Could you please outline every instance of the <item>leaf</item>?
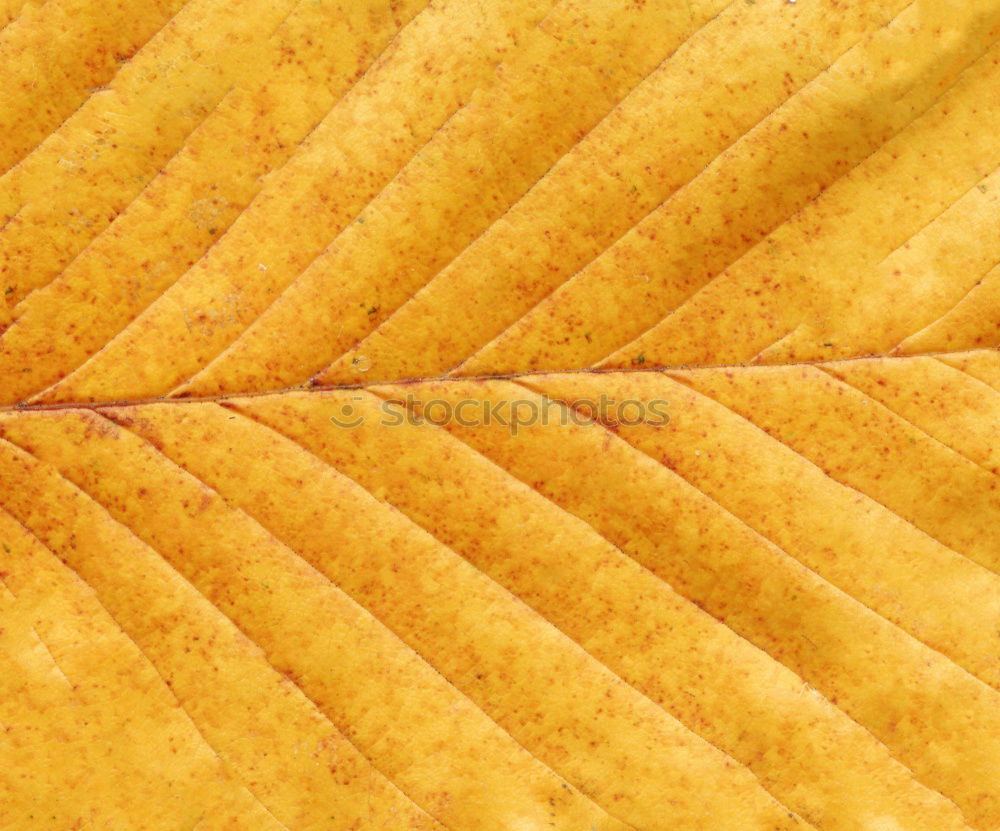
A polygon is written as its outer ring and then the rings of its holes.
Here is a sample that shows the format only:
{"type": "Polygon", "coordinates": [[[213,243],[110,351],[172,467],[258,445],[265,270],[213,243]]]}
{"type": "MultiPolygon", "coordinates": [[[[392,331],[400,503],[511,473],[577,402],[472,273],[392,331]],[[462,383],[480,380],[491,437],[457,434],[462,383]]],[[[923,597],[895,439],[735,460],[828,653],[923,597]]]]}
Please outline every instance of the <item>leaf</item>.
{"type": "Polygon", "coordinates": [[[434,0],[194,0],[103,8],[82,0],[0,4],[0,58],[9,75],[0,109],[0,270],[5,300],[0,347],[0,829],[602,829],[656,831],[993,831],[1000,828],[1000,234],[1000,99],[1000,2],[656,0],[434,0]]]}

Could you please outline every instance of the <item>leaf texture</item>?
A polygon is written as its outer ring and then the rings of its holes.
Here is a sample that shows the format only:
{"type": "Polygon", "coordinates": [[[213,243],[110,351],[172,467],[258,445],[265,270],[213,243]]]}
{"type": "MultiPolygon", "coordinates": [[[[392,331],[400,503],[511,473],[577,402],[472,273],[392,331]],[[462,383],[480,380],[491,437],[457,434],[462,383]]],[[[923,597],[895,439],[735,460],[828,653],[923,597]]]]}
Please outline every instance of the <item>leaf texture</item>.
{"type": "Polygon", "coordinates": [[[1000,831],[1000,2],[956,0],[275,0],[97,3],[87,0],[0,3],[0,287],[0,829],[587,831],[1000,831]]]}

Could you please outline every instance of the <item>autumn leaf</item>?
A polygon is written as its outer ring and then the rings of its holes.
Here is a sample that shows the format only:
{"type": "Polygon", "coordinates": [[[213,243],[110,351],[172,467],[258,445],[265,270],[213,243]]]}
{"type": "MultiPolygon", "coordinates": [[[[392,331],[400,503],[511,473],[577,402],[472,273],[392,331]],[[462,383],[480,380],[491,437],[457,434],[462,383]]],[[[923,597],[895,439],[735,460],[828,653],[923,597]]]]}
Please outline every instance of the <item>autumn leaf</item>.
{"type": "Polygon", "coordinates": [[[0,829],[48,830],[437,829],[452,831],[1000,831],[1000,0],[636,0],[197,0],[99,5],[89,0],[0,0],[0,286],[0,829]]]}

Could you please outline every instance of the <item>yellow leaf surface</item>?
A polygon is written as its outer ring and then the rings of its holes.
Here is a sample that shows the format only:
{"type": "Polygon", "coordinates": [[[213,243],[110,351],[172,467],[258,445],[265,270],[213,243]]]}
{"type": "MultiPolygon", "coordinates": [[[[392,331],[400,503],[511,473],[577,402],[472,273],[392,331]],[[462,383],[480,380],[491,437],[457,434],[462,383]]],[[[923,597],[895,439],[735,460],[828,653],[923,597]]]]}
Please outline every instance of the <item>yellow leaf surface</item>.
{"type": "Polygon", "coordinates": [[[1000,0],[132,0],[9,0],[0,10],[0,528],[0,829],[14,831],[366,831],[1000,831],[1000,0]]]}

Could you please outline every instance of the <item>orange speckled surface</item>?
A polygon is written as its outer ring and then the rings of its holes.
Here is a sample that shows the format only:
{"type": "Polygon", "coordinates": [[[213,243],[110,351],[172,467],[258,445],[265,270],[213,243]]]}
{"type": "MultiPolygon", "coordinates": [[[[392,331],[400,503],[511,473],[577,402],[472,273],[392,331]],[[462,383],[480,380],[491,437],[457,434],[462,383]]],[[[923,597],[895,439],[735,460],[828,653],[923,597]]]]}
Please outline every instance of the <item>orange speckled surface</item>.
{"type": "Polygon", "coordinates": [[[0,0],[0,830],[17,831],[1000,831],[1000,0],[128,0],[0,0]]]}

